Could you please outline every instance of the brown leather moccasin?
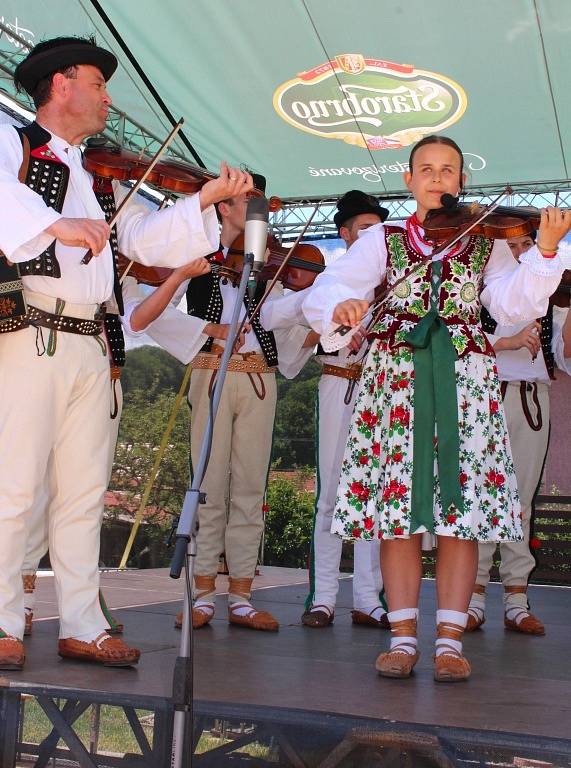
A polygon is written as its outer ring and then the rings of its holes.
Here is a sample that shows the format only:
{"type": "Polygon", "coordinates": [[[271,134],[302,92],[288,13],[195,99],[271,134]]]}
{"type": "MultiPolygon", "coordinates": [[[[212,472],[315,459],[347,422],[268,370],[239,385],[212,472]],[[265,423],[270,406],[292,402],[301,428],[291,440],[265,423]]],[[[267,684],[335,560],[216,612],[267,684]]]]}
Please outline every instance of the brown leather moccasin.
{"type": "Polygon", "coordinates": [[[390,630],[390,624],[386,611],[377,619],[373,614],[375,609],[368,614],[361,611],[355,610],[351,610],[352,622],[355,625],[366,626],[390,630]]]}
{"type": "Polygon", "coordinates": [[[228,617],[229,623],[236,626],[240,626],[260,631],[279,631],[279,622],[268,611],[259,611],[250,605],[236,603],[228,607],[228,617]],[[236,613],[235,608],[249,607],[251,609],[246,614],[242,615],[236,613]]]}
{"type": "Polygon", "coordinates": [[[9,635],[0,638],[0,670],[22,670],[25,660],[25,654],[23,642],[17,638],[9,635]]]}
{"type": "Polygon", "coordinates": [[[533,613],[527,613],[519,622],[513,621],[504,616],[504,627],[508,630],[530,635],[541,636],[545,636],[545,626],[533,613]]]}
{"type": "Polygon", "coordinates": [[[120,667],[127,667],[137,664],[141,655],[138,649],[127,646],[125,642],[119,638],[110,636],[106,633],[102,633],[96,640],[89,642],[80,641],[73,638],[61,639],[58,643],[58,652],[61,657],[97,663],[107,666],[120,667]]]}

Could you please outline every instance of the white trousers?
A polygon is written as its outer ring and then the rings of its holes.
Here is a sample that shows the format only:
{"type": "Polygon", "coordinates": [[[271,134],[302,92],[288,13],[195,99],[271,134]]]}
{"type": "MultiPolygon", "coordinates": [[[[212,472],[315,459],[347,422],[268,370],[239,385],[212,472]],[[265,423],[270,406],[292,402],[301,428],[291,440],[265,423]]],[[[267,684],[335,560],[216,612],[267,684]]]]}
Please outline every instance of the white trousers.
{"type": "MultiPolygon", "coordinates": [[[[533,498],[540,480],[548,445],[550,410],[549,386],[544,383],[537,383],[537,392],[543,424],[540,430],[536,431],[530,427],[523,410],[520,392],[520,381],[508,383],[504,404],[507,425],[521,505],[523,534],[523,541],[500,543],[501,564],[499,571],[503,586],[525,586],[535,565],[535,560],[529,548],[530,526],[533,498]]],[[[479,543],[479,558],[477,584],[484,586],[488,583],[490,571],[496,547],[496,543],[479,543]]],[[[537,419],[537,410],[528,391],[526,398],[532,418],[537,419]]]]}
{"type": "MultiPolygon", "coordinates": [[[[349,382],[345,379],[330,375],[322,375],[319,382],[317,408],[318,430],[317,471],[317,491],[310,568],[310,594],[305,604],[335,606],[339,585],[339,568],[343,543],[340,537],[330,532],[341,467],[357,390],[354,386],[351,402],[347,406],[344,401],[349,382]]],[[[380,541],[355,541],[354,552],[353,604],[355,609],[368,612],[379,604],[382,587],[382,578],[380,568],[380,541]]]]}
{"type": "MultiPolygon", "coordinates": [[[[21,576],[32,509],[40,482],[48,485],[51,502],[48,536],[60,616],[60,638],[71,637],[84,633],[103,631],[108,624],[99,606],[99,539],[108,470],[109,434],[109,367],[106,353],[99,338],[59,332],[54,356],[47,355],[49,331],[30,327],[19,331],[0,335],[0,443],[3,447],[0,470],[0,629],[22,639],[24,628],[24,596],[21,576]]],[[[67,303],[63,312],[71,316],[93,318],[94,305],[72,305],[67,303]]],[[[49,312],[55,312],[55,300],[35,294],[30,303],[49,312]]]]}
{"type": "MultiPolygon", "coordinates": [[[[50,491],[48,479],[51,471],[51,459],[48,464],[48,468],[45,482],[39,484],[37,490],[30,514],[29,533],[27,539],[25,556],[22,571],[23,575],[35,575],[41,558],[48,552],[49,538],[50,491]]],[[[123,397],[120,378],[110,382],[111,401],[110,405],[109,416],[114,412],[115,396],[117,400],[117,411],[115,417],[107,419],[110,432],[107,471],[108,483],[111,477],[123,402],[123,397]]],[[[35,592],[25,596],[26,608],[32,610],[35,603],[35,592]]]]}

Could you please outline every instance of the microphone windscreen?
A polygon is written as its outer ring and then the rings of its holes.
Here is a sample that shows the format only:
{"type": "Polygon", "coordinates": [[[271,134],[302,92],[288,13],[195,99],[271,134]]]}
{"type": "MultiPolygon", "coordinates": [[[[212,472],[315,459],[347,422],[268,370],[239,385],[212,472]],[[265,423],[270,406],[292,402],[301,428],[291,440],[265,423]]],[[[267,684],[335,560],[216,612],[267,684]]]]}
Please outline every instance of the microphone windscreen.
{"type": "Polygon", "coordinates": [[[454,208],[458,205],[459,198],[454,196],[449,193],[446,193],[441,196],[440,201],[443,208],[450,210],[454,208]]]}
{"type": "Polygon", "coordinates": [[[259,197],[253,197],[248,200],[246,216],[246,221],[253,220],[268,221],[269,217],[269,204],[268,199],[264,196],[259,197]]]}

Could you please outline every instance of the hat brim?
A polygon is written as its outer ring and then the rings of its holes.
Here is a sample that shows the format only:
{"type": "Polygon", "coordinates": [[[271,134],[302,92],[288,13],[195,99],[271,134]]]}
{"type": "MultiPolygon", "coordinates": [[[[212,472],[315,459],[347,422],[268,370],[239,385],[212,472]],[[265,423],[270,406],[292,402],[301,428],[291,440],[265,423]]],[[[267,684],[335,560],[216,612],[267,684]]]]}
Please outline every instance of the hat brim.
{"type": "Polygon", "coordinates": [[[91,65],[97,67],[107,82],[118,67],[118,62],[113,53],[97,46],[81,43],[52,48],[32,55],[19,64],[16,71],[16,79],[29,94],[33,92],[39,81],[57,70],[75,65],[91,65]]]}
{"type": "Polygon", "coordinates": [[[380,219],[381,223],[385,221],[388,218],[390,211],[382,206],[358,205],[354,205],[337,212],[334,216],[334,223],[339,231],[345,224],[345,223],[356,216],[364,214],[372,214],[378,216],[380,219]]]}

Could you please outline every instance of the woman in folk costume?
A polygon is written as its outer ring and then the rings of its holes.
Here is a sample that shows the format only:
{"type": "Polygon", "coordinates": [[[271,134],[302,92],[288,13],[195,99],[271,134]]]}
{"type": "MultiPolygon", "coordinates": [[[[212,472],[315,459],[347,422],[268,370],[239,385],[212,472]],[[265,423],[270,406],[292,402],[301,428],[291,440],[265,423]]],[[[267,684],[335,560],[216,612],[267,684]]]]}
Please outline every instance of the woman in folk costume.
{"type": "Polygon", "coordinates": [[[428,211],[439,207],[442,194],[458,195],[465,180],[460,147],[447,137],[427,136],[413,148],[404,181],[417,203],[417,212],[400,227],[379,224],[367,230],[346,253],[318,277],[302,308],[310,325],[321,334],[324,348],[346,343],[335,330],[341,324],[356,328],[370,306],[364,297],[385,278],[389,286],[405,274],[409,277],[390,293],[382,315],[372,331],[372,343],[362,375],[341,472],[332,531],[346,538],[382,538],[382,567],[392,633],[390,651],[379,656],[375,666],[382,676],[408,677],[418,659],[416,632],[421,574],[421,534],[436,535],[438,549],[436,580],[438,609],[434,676],[439,682],[468,679],[471,667],[462,653],[462,639],[478,556],[477,541],[504,541],[521,539],[520,508],[493,351],[480,326],[480,299],[498,321],[506,324],[543,315],[564,268],[557,254],[558,243],[571,226],[571,214],[554,209],[543,211],[538,245],[523,256],[516,270],[505,243],[468,235],[431,262],[413,271],[414,266],[435,249],[424,235],[423,222],[428,211]]]}

